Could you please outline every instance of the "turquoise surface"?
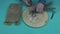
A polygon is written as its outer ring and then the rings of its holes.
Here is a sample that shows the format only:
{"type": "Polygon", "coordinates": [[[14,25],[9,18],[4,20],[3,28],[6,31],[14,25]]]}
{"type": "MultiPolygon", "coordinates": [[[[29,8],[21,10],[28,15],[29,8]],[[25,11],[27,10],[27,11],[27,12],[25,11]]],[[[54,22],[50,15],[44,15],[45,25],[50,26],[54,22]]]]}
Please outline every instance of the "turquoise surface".
{"type": "MultiPolygon", "coordinates": [[[[50,19],[51,13],[52,12],[48,12],[49,18],[48,22],[44,27],[38,28],[32,28],[26,25],[23,20],[21,16],[21,18],[19,22],[20,24],[17,26],[13,24],[10,26],[5,25],[4,22],[5,21],[8,8],[11,3],[22,3],[18,0],[0,0],[0,34],[60,34],[60,17],[59,19],[60,15],[60,0],[53,0],[54,2],[54,6],[52,7],[56,7],[56,12],[53,19],[52,20],[50,19]]],[[[23,8],[23,12],[26,8],[27,7],[22,4],[23,6],[22,10],[23,8]]],[[[36,3],[37,3],[36,0],[34,0],[35,2],[36,3]]]]}

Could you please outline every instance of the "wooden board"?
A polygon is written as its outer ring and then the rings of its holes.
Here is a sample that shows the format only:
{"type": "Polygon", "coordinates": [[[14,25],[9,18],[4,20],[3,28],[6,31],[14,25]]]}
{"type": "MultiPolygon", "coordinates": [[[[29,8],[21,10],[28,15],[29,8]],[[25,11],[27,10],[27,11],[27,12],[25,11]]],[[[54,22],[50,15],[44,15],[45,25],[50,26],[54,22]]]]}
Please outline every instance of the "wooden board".
{"type": "Polygon", "coordinates": [[[19,4],[11,4],[9,7],[7,14],[7,15],[6,19],[5,24],[12,24],[10,23],[15,22],[17,25],[20,17],[20,15],[21,5],[19,4]]]}
{"type": "Polygon", "coordinates": [[[29,13],[29,11],[34,10],[34,7],[31,7],[29,8],[23,12],[23,19],[25,23],[29,26],[34,27],[40,27],[44,26],[47,22],[48,18],[48,16],[47,12],[43,12],[42,14],[40,13],[41,14],[36,14],[36,17],[33,18],[29,13]]]}

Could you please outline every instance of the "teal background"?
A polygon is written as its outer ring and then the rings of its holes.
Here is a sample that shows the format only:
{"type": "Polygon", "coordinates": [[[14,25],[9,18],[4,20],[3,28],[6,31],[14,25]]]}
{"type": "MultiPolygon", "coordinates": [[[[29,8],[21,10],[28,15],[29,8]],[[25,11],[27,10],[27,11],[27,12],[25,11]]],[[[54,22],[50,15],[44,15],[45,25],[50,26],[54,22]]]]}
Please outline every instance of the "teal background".
{"type": "MultiPolygon", "coordinates": [[[[26,25],[23,20],[21,16],[21,18],[19,22],[20,24],[17,26],[13,24],[9,26],[5,25],[4,22],[6,18],[6,14],[8,13],[6,13],[10,4],[13,3],[20,3],[21,5],[21,2],[18,0],[0,0],[0,34],[60,34],[60,17],[59,19],[60,15],[60,0],[53,0],[54,2],[54,6],[52,7],[56,7],[56,12],[53,19],[52,20],[50,19],[51,13],[52,12],[48,12],[49,19],[47,24],[43,27],[39,28],[32,28],[26,25]]],[[[26,8],[27,7],[23,4],[22,3],[23,6],[22,10],[23,8],[23,12],[26,8]]],[[[35,3],[38,3],[36,1],[38,0],[34,0],[35,3]]]]}

